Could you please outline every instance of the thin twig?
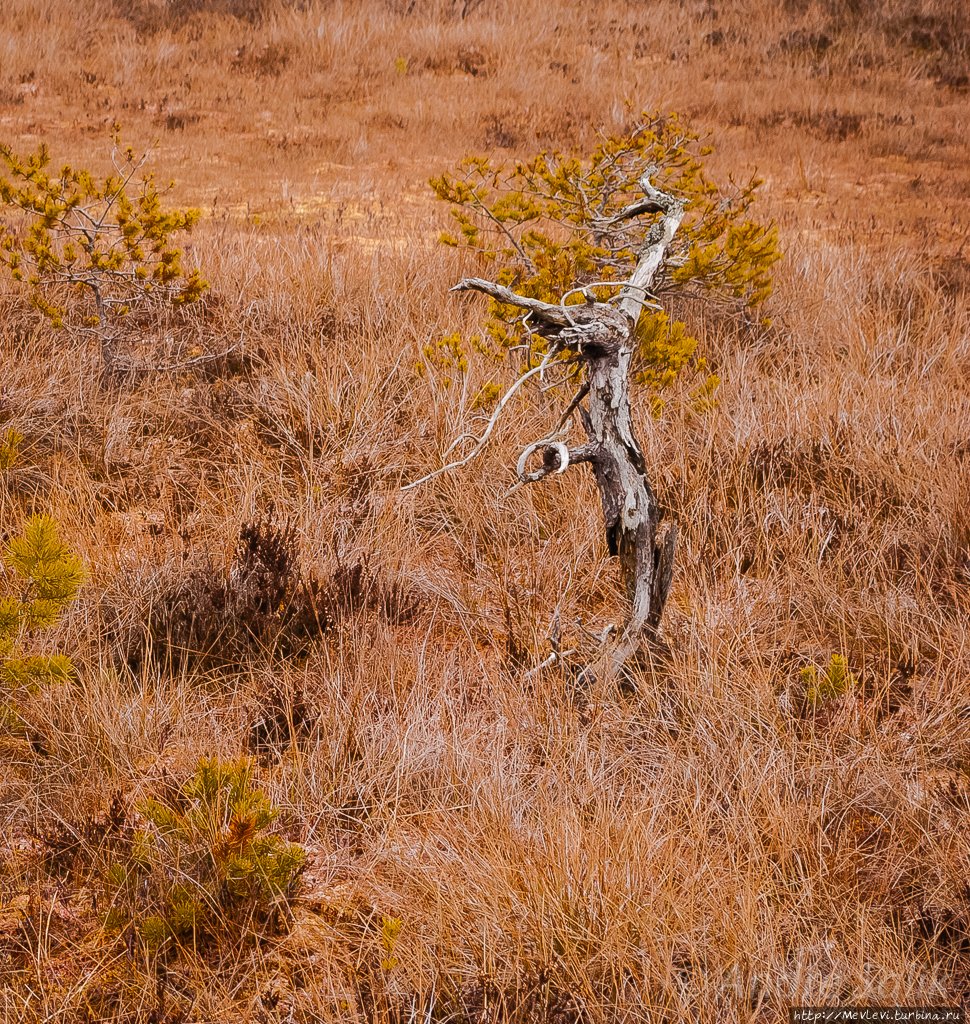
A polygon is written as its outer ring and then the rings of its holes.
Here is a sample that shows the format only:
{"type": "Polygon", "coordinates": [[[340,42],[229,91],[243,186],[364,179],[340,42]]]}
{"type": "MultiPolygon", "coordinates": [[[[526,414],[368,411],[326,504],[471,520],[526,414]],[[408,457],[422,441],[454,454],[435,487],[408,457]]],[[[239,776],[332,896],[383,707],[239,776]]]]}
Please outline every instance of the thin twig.
{"type": "Polygon", "coordinates": [[[545,369],[544,363],[521,375],[502,398],[489,420],[485,431],[472,451],[463,459],[450,463],[431,473],[409,484],[403,486],[400,490],[405,491],[413,488],[448,471],[465,466],[482,450],[491,434],[505,406],[521,385],[531,377],[545,369]]]}
{"type": "Polygon", "coordinates": [[[552,433],[554,437],[562,428],[581,402],[589,393],[591,386],[589,382],[585,382],[580,388],[560,418],[552,433]]]}
{"type": "Polygon", "coordinates": [[[187,361],[158,368],[160,372],[170,372],[186,368],[190,366],[223,358],[227,356],[240,347],[242,343],[242,339],[227,349],[221,352],[204,354],[187,361]]]}
{"type": "Polygon", "coordinates": [[[572,649],[559,653],[555,652],[551,653],[543,662],[531,670],[524,674],[523,679],[528,680],[535,676],[544,669],[553,665],[558,661],[563,661],[568,657],[576,653],[576,649],[572,649]]]}

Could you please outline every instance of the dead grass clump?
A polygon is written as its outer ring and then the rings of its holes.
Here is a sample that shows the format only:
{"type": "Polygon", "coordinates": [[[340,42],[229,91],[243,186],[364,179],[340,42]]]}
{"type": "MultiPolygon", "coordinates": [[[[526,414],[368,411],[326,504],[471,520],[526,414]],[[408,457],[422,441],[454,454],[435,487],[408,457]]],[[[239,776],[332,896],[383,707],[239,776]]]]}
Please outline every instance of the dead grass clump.
{"type": "Polygon", "coordinates": [[[778,52],[791,55],[798,54],[809,54],[818,61],[835,43],[825,32],[814,32],[803,29],[797,29],[786,34],[777,43],[778,52]]]}
{"type": "Polygon", "coordinates": [[[411,622],[422,606],[422,602],[399,580],[389,583],[385,582],[377,571],[370,568],[369,557],[365,556],[349,564],[339,560],[330,577],[329,584],[324,592],[324,604],[332,609],[335,616],[344,616],[360,613],[378,614],[393,624],[402,625],[411,622]]]}
{"type": "Polygon", "coordinates": [[[246,747],[257,753],[277,755],[294,741],[307,740],[321,712],[311,701],[302,687],[295,687],[290,691],[278,682],[274,682],[252,708],[246,735],[246,747]]]}
{"type": "Polygon", "coordinates": [[[288,42],[279,43],[267,42],[259,50],[252,50],[245,44],[237,50],[230,63],[231,70],[237,73],[259,77],[280,77],[294,54],[288,42]]]}
{"type": "Polygon", "coordinates": [[[385,0],[385,5],[388,10],[401,19],[449,24],[455,21],[462,21],[480,11],[489,0],[385,0]]]}
{"type": "Polygon", "coordinates": [[[938,286],[943,293],[953,299],[961,298],[970,292],[970,258],[950,255],[941,258],[935,273],[938,286]]]}
{"type": "Polygon", "coordinates": [[[24,90],[14,87],[8,86],[0,86],[0,107],[14,107],[22,105],[25,100],[25,94],[24,90]]]}
{"type": "Polygon", "coordinates": [[[453,56],[428,55],[421,64],[424,71],[436,74],[447,74],[460,73],[478,77],[486,77],[495,70],[496,62],[494,56],[474,46],[460,47],[453,56]]]}
{"type": "Polygon", "coordinates": [[[750,124],[764,130],[771,130],[781,127],[791,127],[802,128],[810,135],[826,142],[844,142],[849,139],[861,136],[867,119],[867,115],[830,109],[817,111],[775,110],[750,119],[742,115],[736,115],[731,122],[738,125],[750,124]]]}
{"type": "Polygon", "coordinates": [[[527,110],[509,108],[500,113],[488,114],[481,119],[479,129],[480,145],[487,149],[503,149],[514,150],[526,145],[559,148],[565,150],[575,149],[588,126],[577,112],[566,109],[539,108],[527,110]]]}
{"type": "Polygon", "coordinates": [[[515,148],[534,135],[529,118],[524,114],[510,109],[500,114],[490,114],[483,118],[481,125],[481,142],[487,148],[502,148],[511,149],[515,148]]]}
{"type": "Polygon", "coordinates": [[[939,74],[936,80],[936,84],[940,87],[947,88],[956,93],[961,94],[966,94],[970,89],[970,75],[963,73],[956,73],[944,72],[939,74]]]}
{"type": "Polygon", "coordinates": [[[790,488],[808,496],[814,495],[847,511],[858,503],[872,510],[875,516],[884,517],[906,510],[906,498],[900,491],[889,467],[883,467],[881,474],[873,464],[860,465],[856,457],[858,449],[850,440],[851,430],[844,424],[832,423],[830,430],[804,438],[785,437],[773,442],[765,440],[757,443],[747,456],[746,461],[755,485],[760,488],[790,488]]]}
{"type": "Polygon", "coordinates": [[[187,127],[197,123],[202,119],[198,113],[186,111],[173,111],[160,115],[155,119],[155,123],[169,131],[185,131],[187,127]]]}
{"type": "MultiPolygon", "coordinates": [[[[531,974],[501,982],[489,974],[478,981],[467,983],[456,992],[437,994],[434,1003],[423,1008],[426,1019],[437,1022],[453,1021],[457,1024],[524,1024],[531,1021],[541,1021],[545,1024],[585,1024],[592,1019],[581,992],[562,987],[553,980],[553,971],[547,967],[539,967],[531,974]]],[[[409,1007],[422,1002],[415,994],[409,994],[398,1000],[400,1006],[390,1005],[386,998],[375,997],[375,984],[366,981],[358,983],[358,1000],[367,1021],[385,1020],[404,1022],[409,1007]]]]}
{"type": "Polygon", "coordinates": [[[970,828],[970,803],[965,775],[948,773],[917,787],[910,786],[906,796],[893,802],[875,788],[859,795],[841,815],[833,837],[832,860],[846,870],[856,872],[861,894],[885,915],[887,920],[920,955],[934,962],[959,966],[970,953],[970,887],[966,882],[966,844],[970,828]]]}
{"type": "Polygon", "coordinates": [[[938,52],[949,53],[956,50],[966,50],[968,38],[966,27],[951,17],[929,13],[914,12],[906,14],[901,13],[885,21],[882,26],[883,32],[892,43],[903,46],[917,53],[924,54],[938,52]]]}

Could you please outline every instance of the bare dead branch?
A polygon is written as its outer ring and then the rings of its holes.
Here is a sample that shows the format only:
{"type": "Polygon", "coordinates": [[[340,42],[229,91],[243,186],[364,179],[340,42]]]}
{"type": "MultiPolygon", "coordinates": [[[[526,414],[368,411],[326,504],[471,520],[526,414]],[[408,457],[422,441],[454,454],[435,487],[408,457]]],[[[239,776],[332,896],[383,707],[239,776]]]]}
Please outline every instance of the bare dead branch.
{"type": "Polygon", "coordinates": [[[486,426],[484,433],[478,440],[472,451],[464,458],[448,464],[433,472],[409,484],[402,486],[401,490],[409,490],[448,471],[467,465],[485,446],[505,406],[521,385],[527,380],[545,369],[545,363],[533,368],[519,377],[507,391],[496,407],[486,426]]]}
{"type": "Polygon", "coordinates": [[[561,306],[518,295],[506,287],[483,279],[473,278],[465,278],[449,290],[454,291],[477,290],[500,301],[528,310],[544,323],[554,324],[561,327],[569,327],[572,322],[561,306]]]}
{"type": "Polygon", "coordinates": [[[566,658],[576,653],[576,649],[572,649],[565,651],[554,651],[542,662],[524,674],[522,678],[527,681],[533,678],[545,669],[551,667],[557,663],[564,662],[566,658]]]}
{"type": "Polygon", "coordinates": [[[685,211],[684,203],[657,189],[650,182],[651,169],[641,177],[639,183],[646,195],[646,201],[665,212],[662,220],[651,227],[635,268],[629,279],[617,307],[633,318],[637,318],[646,301],[632,292],[636,290],[646,294],[656,273],[663,264],[668,249],[683,219],[685,211]]]}
{"type": "Polygon", "coordinates": [[[563,427],[582,401],[588,394],[590,390],[590,384],[587,380],[580,388],[562,415],[553,431],[553,435],[556,435],[563,427]]]}

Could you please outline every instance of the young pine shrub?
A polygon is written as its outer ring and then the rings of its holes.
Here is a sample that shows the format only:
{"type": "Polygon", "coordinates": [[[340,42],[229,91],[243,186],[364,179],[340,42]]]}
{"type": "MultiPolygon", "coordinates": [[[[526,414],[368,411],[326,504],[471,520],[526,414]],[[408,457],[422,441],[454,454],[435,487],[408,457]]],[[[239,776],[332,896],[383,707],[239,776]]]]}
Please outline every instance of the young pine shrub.
{"type": "Polygon", "coordinates": [[[19,455],[19,446],[23,439],[22,435],[11,429],[0,439],[0,473],[5,473],[14,467],[19,455]]]}
{"type": "Polygon", "coordinates": [[[262,791],[251,787],[251,764],[244,760],[232,763],[201,759],[193,776],[171,800],[150,799],[138,807],[146,825],[134,833],[129,859],[112,864],[106,876],[107,927],[120,931],[133,928],[151,953],[169,951],[181,945],[195,949],[237,942],[246,936],[270,932],[282,926],[306,856],[302,847],[265,832],[280,813],[262,791]]]}
{"type": "Polygon", "coordinates": [[[70,658],[62,653],[44,655],[27,653],[37,636],[54,625],[67,606],[76,598],[85,575],[83,564],[59,539],[56,522],[44,515],[34,515],[28,520],[23,535],[10,540],[2,556],[3,574],[0,580],[0,724],[15,729],[23,722],[17,709],[22,698],[44,684],[67,682],[73,675],[74,669],[70,658]]]}
{"type": "Polygon", "coordinates": [[[803,668],[800,674],[805,690],[805,701],[808,709],[817,709],[823,706],[825,702],[852,695],[857,686],[857,680],[849,669],[845,657],[841,655],[833,655],[828,666],[821,671],[814,665],[803,668]]]}
{"type": "Polygon", "coordinates": [[[117,123],[112,136],[116,173],[99,180],[89,171],[65,165],[57,175],[49,172],[50,155],[45,144],[32,157],[20,157],[7,145],[0,145],[0,157],[11,177],[0,177],[0,204],[23,215],[13,229],[0,226],[0,258],[15,280],[27,285],[31,303],[54,325],[79,342],[86,337],[98,339],[106,369],[114,365],[120,338],[142,334],[159,325],[166,315],[199,299],[207,286],[197,269],[185,274],[180,250],[170,243],[171,234],[190,230],[201,214],[197,211],[165,211],[153,175],[147,173],[136,186],[133,181],[148,157],[137,157],[132,147],[122,147],[117,123]]]}

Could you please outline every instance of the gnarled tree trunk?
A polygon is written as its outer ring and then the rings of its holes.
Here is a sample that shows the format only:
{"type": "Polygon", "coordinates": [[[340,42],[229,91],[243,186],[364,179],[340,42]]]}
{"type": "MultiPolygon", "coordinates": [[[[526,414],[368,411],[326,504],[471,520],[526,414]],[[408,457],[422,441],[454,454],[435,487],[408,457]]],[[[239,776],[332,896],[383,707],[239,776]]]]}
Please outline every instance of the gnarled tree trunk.
{"type": "Polygon", "coordinates": [[[588,438],[584,445],[570,449],[555,443],[532,445],[525,454],[542,449],[543,464],[537,471],[525,473],[525,460],[520,460],[519,475],[522,482],[535,482],[552,472],[562,472],[568,465],[590,463],[599,489],[609,552],[620,560],[631,615],[617,643],[589,670],[595,678],[612,677],[636,651],[642,639],[657,631],[671,583],[676,530],[672,524],[661,538],[660,507],[647,476],[643,453],[633,429],[629,396],[629,369],[635,346],[635,318],[622,310],[601,302],[564,308],[521,298],[503,287],[480,279],[465,279],[456,288],[480,290],[500,300],[525,305],[539,323],[539,332],[549,339],[555,351],[569,350],[585,370],[586,382],[577,398],[588,397],[588,409],[576,403],[588,438]]]}
{"type": "Polygon", "coordinates": [[[587,672],[597,679],[612,678],[659,625],[671,583],[676,542],[675,524],[662,531],[660,506],[647,477],[644,457],[633,428],[629,391],[630,364],[636,349],[635,328],[651,283],[682,220],[684,205],[651,185],[648,172],[639,180],[646,197],[620,213],[610,224],[646,213],[663,213],[663,217],[650,227],[637,264],[615,304],[596,302],[589,294],[584,305],[551,304],[520,296],[501,285],[476,278],[462,280],[453,290],[476,290],[529,311],[537,332],[550,342],[545,362],[565,352],[585,370],[585,383],[561,419],[560,427],[577,408],[587,435],[587,443],[572,450],[552,438],[529,446],[519,461],[518,474],[522,483],[533,483],[574,463],[589,462],[599,487],[609,551],[619,559],[632,612],[619,638],[587,672]],[[542,467],[527,473],[526,457],[541,449],[542,467]],[[588,396],[588,409],[581,405],[588,396]]]}

